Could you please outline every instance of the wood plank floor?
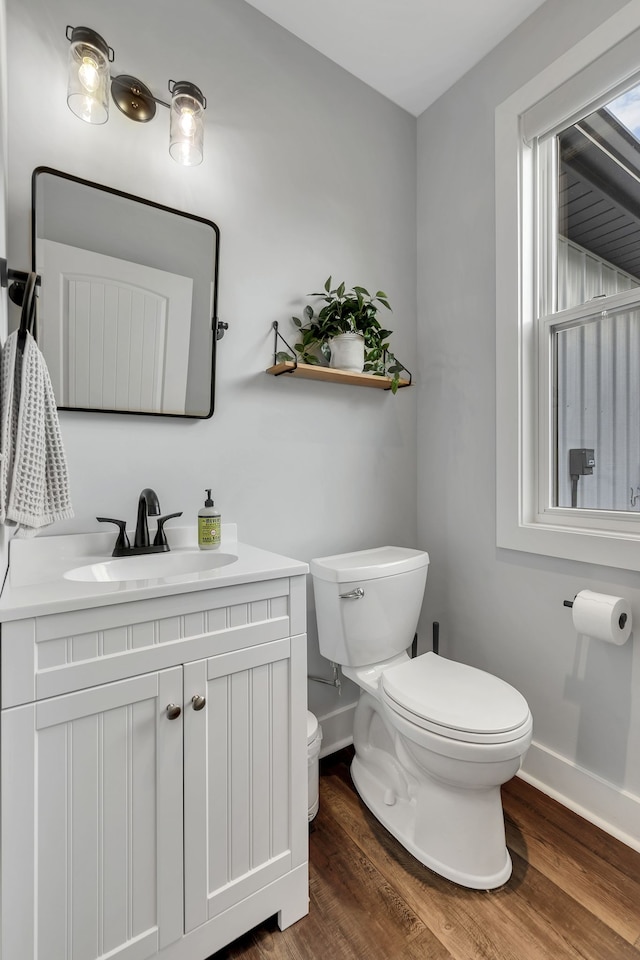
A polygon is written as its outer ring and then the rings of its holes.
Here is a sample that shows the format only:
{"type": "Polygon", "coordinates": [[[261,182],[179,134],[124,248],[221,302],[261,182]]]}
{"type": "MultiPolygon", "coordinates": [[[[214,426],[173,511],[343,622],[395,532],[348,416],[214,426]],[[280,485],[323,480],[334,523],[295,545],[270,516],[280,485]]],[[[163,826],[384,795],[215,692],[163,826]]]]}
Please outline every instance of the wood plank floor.
{"type": "Polygon", "coordinates": [[[376,821],[356,795],[348,773],[352,750],[344,750],[323,760],[320,769],[320,809],[310,831],[310,915],[281,933],[273,918],[213,956],[218,960],[413,960],[640,960],[640,855],[517,778],[503,788],[507,840],[515,869],[508,883],[493,892],[467,891],[441,878],[422,866],[376,821]]]}

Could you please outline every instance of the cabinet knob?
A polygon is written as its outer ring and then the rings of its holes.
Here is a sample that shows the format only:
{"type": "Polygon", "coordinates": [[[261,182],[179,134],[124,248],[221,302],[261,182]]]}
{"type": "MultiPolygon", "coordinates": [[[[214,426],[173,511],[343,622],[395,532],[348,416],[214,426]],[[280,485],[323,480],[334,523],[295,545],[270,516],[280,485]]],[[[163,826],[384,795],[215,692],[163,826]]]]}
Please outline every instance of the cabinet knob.
{"type": "Polygon", "coordinates": [[[181,712],[181,707],[175,703],[171,703],[167,705],[166,711],[167,715],[170,720],[175,720],[180,716],[181,712]]]}
{"type": "Polygon", "coordinates": [[[192,698],[193,709],[197,711],[202,710],[206,703],[205,697],[198,695],[194,695],[192,698]]]}

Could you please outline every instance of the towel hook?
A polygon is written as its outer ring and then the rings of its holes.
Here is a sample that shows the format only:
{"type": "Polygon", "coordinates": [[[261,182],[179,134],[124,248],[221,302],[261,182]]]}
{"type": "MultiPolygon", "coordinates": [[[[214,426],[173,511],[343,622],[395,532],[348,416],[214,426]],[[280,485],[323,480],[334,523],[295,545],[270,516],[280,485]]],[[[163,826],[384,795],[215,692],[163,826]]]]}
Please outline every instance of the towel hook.
{"type": "Polygon", "coordinates": [[[35,319],[36,301],[35,290],[37,278],[36,274],[31,271],[26,278],[24,294],[22,303],[20,323],[18,334],[18,346],[23,351],[27,332],[33,333],[35,319]]]}
{"type": "MultiPolygon", "coordinates": [[[[16,305],[21,306],[24,299],[25,287],[28,276],[28,272],[15,270],[8,267],[8,261],[4,258],[0,258],[0,287],[8,288],[9,297],[16,305]],[[10,285],[8,281],[12,281],[10,285]]],[[[37,286],[41,286],[41,278],[38,274],[36,281],[37,286]]]]}

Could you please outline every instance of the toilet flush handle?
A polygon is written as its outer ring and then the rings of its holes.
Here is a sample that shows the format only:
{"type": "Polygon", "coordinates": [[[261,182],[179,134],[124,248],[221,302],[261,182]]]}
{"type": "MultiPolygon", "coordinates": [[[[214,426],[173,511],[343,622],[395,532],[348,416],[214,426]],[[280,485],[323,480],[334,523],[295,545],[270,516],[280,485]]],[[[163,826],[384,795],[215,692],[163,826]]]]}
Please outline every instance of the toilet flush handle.
{"type": "Polygon", "coordinates": [[[365,592],[363,588],[358,587],[353,590],[347,593],[339,595],[340,599],[360,599],[365,596],[365,592]]]}

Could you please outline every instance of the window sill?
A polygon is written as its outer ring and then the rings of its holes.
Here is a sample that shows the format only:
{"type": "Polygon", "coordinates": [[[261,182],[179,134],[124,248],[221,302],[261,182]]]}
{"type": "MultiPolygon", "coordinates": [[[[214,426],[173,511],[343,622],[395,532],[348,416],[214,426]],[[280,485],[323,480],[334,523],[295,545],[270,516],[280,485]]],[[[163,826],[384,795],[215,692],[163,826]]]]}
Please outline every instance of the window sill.
{"type": "Polygon", "coordinates": [[[499,523],[497,534],[497,547],[507,549],[633,571],[640,571],[640,530],[636,533],[573,526],[569,527],[547,522],[527,523],[523,522],[507,526],[499,523]]]}

